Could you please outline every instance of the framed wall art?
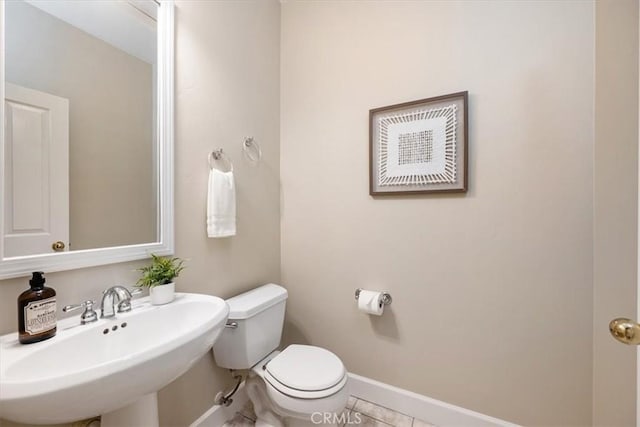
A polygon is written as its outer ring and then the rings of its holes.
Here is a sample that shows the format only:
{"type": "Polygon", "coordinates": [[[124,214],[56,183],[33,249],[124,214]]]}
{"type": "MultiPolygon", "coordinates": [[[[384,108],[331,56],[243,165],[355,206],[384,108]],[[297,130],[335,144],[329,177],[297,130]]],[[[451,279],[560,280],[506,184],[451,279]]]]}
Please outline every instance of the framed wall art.
{"type": "Polygon", "coordinates": [[[369,111],[370,131],[370,196],[434,193],[439,192],[467,192],[468,145],[467,124],[467,109],[468,91],[456,93],[374,109],[369,111]]]}

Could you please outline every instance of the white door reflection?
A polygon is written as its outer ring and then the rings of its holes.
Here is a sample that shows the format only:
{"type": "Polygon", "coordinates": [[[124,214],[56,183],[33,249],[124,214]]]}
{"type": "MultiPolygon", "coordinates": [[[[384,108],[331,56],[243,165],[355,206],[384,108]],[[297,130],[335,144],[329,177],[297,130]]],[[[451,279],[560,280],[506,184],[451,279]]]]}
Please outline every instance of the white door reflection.
{"type": "Polygon", "coordinates": [[[67,99],[17,85],[5,83],[5,156],[8,161],[5,170],[5,200],[4,207],[5,253],[8,257],[39,254],[67,249],[69,239],[69,193],[68,160],[69,126],[69,103],[67,99]]]}

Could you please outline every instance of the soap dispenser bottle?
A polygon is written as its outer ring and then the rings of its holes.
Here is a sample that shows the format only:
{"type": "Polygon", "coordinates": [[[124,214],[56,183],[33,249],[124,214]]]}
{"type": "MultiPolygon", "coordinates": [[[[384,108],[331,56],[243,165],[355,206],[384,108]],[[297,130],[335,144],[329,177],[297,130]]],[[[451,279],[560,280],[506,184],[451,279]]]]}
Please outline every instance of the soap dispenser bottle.
{"type": "Polygon", "coordinates": [[[55,336],[57,330],[56,325],[56,293],[54,289],[44,286],[46,281],[43,276],[44,272],[33,272],[31,281],[29,281],[30,289],[24,292],[18,297],[18,303],[19,342],[23,344],[33,343],[48,339],[55,336]]]}

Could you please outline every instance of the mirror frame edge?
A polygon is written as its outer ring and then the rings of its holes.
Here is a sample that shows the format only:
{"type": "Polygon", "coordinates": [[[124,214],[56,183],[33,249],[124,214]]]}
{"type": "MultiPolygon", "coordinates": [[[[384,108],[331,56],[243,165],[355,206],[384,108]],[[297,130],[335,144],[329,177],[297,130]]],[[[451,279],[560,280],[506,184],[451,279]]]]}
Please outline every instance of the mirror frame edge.
{"type": "MultiPolygon", "coordinates": [[[[159,255],[170,255],[174,253],[175,242],[174,231],[174,50],[174,0],[158,0],[158,84],[157,106],[158,152],[158,183],[157,196],[158,204],[157,220],[159,241],[151,243],[36,255],[3,259],[4,239],[0,237],[0,280],[27,276],[33,271],[57,272],[149,258],[151,253],[159,255]]],[[[0,118],[4,121],[5,65],[5,2],[0,0],[0,100],[0,118]]],[[[4,124],[0,136],[0,166],[4,164],[4,124]]],[[[4,201],[4,166],[0,175],[0,201],[4,201]]],[[[4,209],[0,207],[0,230],[4,230],[4,209]]]]}

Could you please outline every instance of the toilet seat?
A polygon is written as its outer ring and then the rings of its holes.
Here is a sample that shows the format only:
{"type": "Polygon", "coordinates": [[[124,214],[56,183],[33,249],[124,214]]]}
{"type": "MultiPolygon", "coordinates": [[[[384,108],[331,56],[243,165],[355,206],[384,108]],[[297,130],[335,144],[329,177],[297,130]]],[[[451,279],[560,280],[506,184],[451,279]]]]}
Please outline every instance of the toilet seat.
{"type": "Polygon", "coordinates": [[[333,395],[341,390],[345,385],[348,379],[345,368],[341,361],[336,355],[325,349],[319,347],[303,345],[290,345],[266,364],[263,373],[265,381],[279,392],[291,397],[302,399],[318,399],[333,395]]]}

